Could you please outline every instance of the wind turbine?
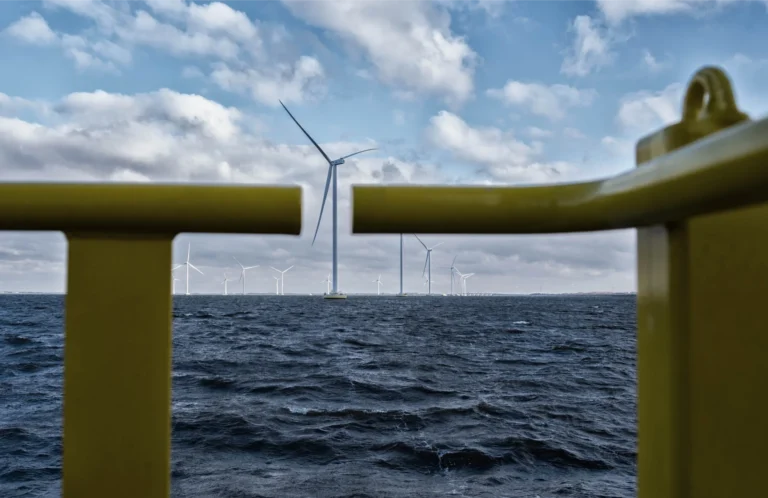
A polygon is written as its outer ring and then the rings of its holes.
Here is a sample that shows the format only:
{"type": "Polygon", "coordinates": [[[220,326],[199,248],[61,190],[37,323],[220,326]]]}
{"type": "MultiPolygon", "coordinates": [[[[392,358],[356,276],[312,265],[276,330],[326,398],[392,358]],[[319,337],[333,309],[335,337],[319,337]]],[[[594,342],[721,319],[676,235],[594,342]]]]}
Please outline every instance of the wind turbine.
{"type": "Polygon", "coordinates": [[[330,292],[331,275],[329,274],[326,279],[323,280],[322,283],[326,283],[327,285],[327,294],[331,293],[330,292]]]}
{"type": "Polygon", "coordinates": [[[229,281],[233,281],[233,279],[229,279],[225,271],[224,276],[224,280],[220,283],[223,283],[224,287],[224,295],[228,295],[228,283],[229,281]]]}
{"type": "Polygon", "coordinates": [[[415,234],[414,235],[417,239],[427,251],[424,268],[422,276],[424,276],[427,272],[428,294],[431,295],[431,285],[432,281],[431,276],[431,254],[432,250],[442,244],[444,242],[441,242],[430,248],[415,234]]]}
{"type": "Polygon", "coordinates": [[[260,266],[258,265],[246,267],[244,266],[233,256],[233,258],[241,268],[240,278],[238,279],[242,281],[242,294],[245,295],[245,290],[246,270],[257,268],[260,266]]]}
{"type": "Polygon", "coordinates": [[[280,279],[280,284],[282,291],[282,295],[284,295],[284,274],[288,271],[294,267],[294,265],[293,265],[285,270],[281,271],[275,268],[270,266],[270,268],[276,271],[281,274],[280,279]]]}
{"type": "Polygon", "coordinates": [[[454,295],[454,291],[453,288],[455,273],[459,272],[455,266],[455,262],[457,258],[457,256],[455,256],[450,268],[451,275],[451,292],[450,290],[451,295],[454,295]]]}
{"type": "Polygon", "coordinates": [[[377,295],[380,295],[380,287],[382,284],[381,279],[381,275],[379,275],[377,279],[371,282],[373,282],[377,284],[377,295]]]}
{"type": "Polygon", "coordinates": [[[464,295],[468,295],[466,283],[467,279],[476,274],[473,273],[469,273],[471,274],[463,274],[461,277],[461,283],[464,295]]]}
{"type": "Polygon", "coordinates": [[[337,244],[338,234],[337,211],[337,166],[344,164],[346,159],[352,156],[365,152],[375,150],[375,148],[361,150],[332,161],[317,143],[299,123],[282,102],[280,101],[281,105],[295,123],[318,150],[329,164],[328,174],[316,230],[313,239],[312,245],[314,245],[319,228],[330,184],[333,179],[332,208],[332,276],[332,292],[323,297],[328,298],[333,298],[342,299],[347,297],[338,291],[338,259],[337,244]]]}
{"type": "Polygon", "coordinates": [[[279,288],[280,278],[275,276],[273,276],[276,282],[276,295],[279,295],[279,288]]]}
{"type": "Polygon", "coordinates": [[[193,265],[190,262],[191,242],[188,246],[188,252],[186,262],[175,266],[172,271],[186,265],[186,290],[185,294],[189,296],[189,271],[190,267],[198,272],[202,275],[204,275],[202,271],[201,271],[193,265]]]}
{"type": "Polygon", "coordinates": [[[172,295],[175,295],[175,289],[176,281],[180,281],[180,279],[176,278],[172,273],[172,295]]]}

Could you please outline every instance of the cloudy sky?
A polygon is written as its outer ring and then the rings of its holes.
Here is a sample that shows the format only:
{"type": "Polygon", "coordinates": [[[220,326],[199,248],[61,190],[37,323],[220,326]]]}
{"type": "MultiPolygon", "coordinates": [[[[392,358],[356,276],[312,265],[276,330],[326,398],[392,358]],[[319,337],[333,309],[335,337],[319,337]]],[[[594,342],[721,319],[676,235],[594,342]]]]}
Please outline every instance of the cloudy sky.
{"type": "MultiPolygon", "coordinates": [[[[330,219],[324,217],[315,246],[311,244],[328,167],[279,106],[280,98],[331,156],[341,156],[364,147],[378,147],[378,151],[358,156],[340,168],[340,289],[347,292],[375,292],[374,280],[380,273],[386,292],[397,291],[398,236],[351,236],[349,186],[362,183],[483,184],[521,184],[592,179],[632,169],[634,140],[679,117],[682,89],[697,68],[709,63],[725,67],[733,77],[740,105],[755,118],[768,112],[764,88],[768,72],[768,5],[765,1],[703,0],[494,1],[298,0],[189,3],[180,0],[116,1],[44,0],[0,3],[0,181],[149,181],[297,184],[304,188],[304,219],[302,237],[181,235],[174,242],[175,261],[182,262],[190,242],[193,261],[206,275],[191,275],[192,292],[221,292],[224,271],[236,276],[234,256],[247,265],[262,265],[249,273],[248,292],[273,291],[273,267],[296,267],[286,274],[286,292],[323,292],[331,258],[330,219]]],[[[451,259],[462,272],[475,272],[468,290],[491,292],[633,291],[635,287],[634,231],[575,235],[499,237],[424,236],[426,244],[444,243],[433,252],[433,290],[447,293],[451,259]]],[[[65,288],[66,241],[60,233],[0,233],[0,290],[62,292],[65,288]]],[[[411,235],[406,240],[406,291],[421,291],[425,251],[411,235]]]]}

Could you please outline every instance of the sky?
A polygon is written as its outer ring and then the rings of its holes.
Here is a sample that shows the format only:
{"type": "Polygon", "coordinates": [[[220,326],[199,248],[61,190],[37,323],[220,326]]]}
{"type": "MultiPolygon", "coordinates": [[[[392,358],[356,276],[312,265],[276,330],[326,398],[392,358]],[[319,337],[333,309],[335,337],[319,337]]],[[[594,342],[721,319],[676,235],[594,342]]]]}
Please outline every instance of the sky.
{"type": "MultiPolygon", "coordinates": [[[[180,0],[117,1],[43,0],[0,3],[0,181],[184,182],[300,185],[303,189],[303,229],[300,237],[182,234],[174,240],[174,263],[182,263],[191,243],[191,262],[205,274],[190,273],[191,293],[222,293],[224,273],[237,279],[237,262],[260,267],[248,272],[247,292],[274,292],[274,270],[295,266],[285,276],[285,293],[322,293],[331,267],[330,198],[315,245],[311,245],[328,166],[279,105],[281,99],[330,156],[338,157],[370,146],[378,149],[355,157],[339,168],[339,288],[346,293],[374,293],[379,274],[383,292],[398,292],[399,236],[351,235],[350,185],[357,184],[460,184],[521,185],[598,179],[632,169],[637,139],[679,119],[684,88],[697,69],[707,64],[724,67],[733,80],[738,103],[754,119],[768,113],[768,95],[760,91],[768,77],[768,4],[765,0],[603,0],[593,1],[409,0],[299,0],[193,3],[180,0]]],[[[433,292],[449,292],[451,260],[462,273],[476,273],[468,282],[468,291],[502,293],[634,291],[637,283],[634,230],[581,234],[521,236],[423,236],[428,246],[443,242],[432,254],[433,292]]],[[[66,238],[60,233],[0,232],[0,291],[64,292],[66,287],[66,238]]],[[[424,249],[411,234],[405,238],[405,292],[423,292],[424,249]]]]}

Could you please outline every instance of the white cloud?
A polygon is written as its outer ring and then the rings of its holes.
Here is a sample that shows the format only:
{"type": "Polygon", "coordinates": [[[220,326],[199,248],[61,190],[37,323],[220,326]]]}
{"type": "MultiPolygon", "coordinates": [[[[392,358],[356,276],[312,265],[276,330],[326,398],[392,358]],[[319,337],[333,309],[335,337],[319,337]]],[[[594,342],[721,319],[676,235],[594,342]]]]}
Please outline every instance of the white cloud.
{"type": "Polygon", "coordinates": [[[272,67],[258,68],[233,69],[224,63],[216,64],[211,76],[212,81],[224,89],[230,91],[247,93],[255,100],[270,106],[277,106],[279,98],[286,102],[301,102],[307,99],[318,98],[323,95],[325,90],[324,79],[325,74],[322,66],[317,59],[307,56],[302,56],[293,64],[276,64],[272,67]]]}
{"type": "Polygon", "coordinates": [[[534,114],[546,117],[552,120],[558,120],[564,117],[567,109],[573,107],[582,107],[590,105],[596,96],[596,92],[590,89],[582,90],[566,85],[558,84],[547,86],[537,83],[525,83],[518,81],[508,81],[502,89],[491,89],[487,91],[487,95],[500,100],[508,105],[524,107],[534,114]]]}
{"type": "Polygon", "coordinates": [[[482,170],[478,172],[488,177],[494,182],[547,182],[570,170],[570,165],[564,162],[544,163],[534,160],[542,153],[542,145],[538,142],[527,144],[516,139],[512,132],[492,127],[483,127],[475,128],[470,126],[458,116],[447,111],[442,111],[430,119],[430,125],[427,131],[427,139],[436,146],[449,151],[458,159],[482,166],[482,170]]]}
{"type": "Polygon", "coordinates": [[[648,133],[662,126],[670,124],[680,119],[684,86],[679,83],[674,83],[659,92],[653,92],[643,91],[630,94],[622,98],[617,117],[619,123],[626,131],[636,131],[648,133]]]}
{"type": "Polygon", "coordinates": [[[648,69],[653,72],[657,72],[663,68],[663,64],[657,61],[657,60],[650,51],[646,49],[643,52],[643,62],[648,69]]]}
{"type": "Polygon", "coordinates": [[[575,18],[569,29],[574,35],[573,45],[568,51],[561,67],[561,73],[571,76],[585,76],[613,62],[616,54],[610,50],[611,41],[610,35],[601,23],[586,15],[580,15],[575,18]]]}
{"type": "Polygon", "coordinates": [[[477,56],[464,39],[453,34],[450,29],[450,14],[439,6],[428,2],[364,2],[347,0],[319,1],[283,0],[293,14],[311,24],[330,30],[344,40],[365,51],[381,80],[402,90],[443,96],[451,103],[461,103],[472,95],[474,66],[477,56]]]}
{"type": "Polygon", "coordinates": [[[85,39],[79,36],[57,33],[52,30],[45,19],[38,12],[33,12],[27,16],[20,19],[7,27],[3,32],[7,36],[13,37],[21,42],[41,46],[57,46],[61,48],[66,56],[73,61],[78,69],[98,69],[111,72],[118,72],[114,62],[125,64],[130,63],[131,57],[128,51],[108,41],[103,41],[93,44],[88,43],[85,39]]]}
{"type": "Polygon", "coordinates": [[[693,15],[700,14],[707,8],[718,8],[722,6],[738,2],[743,0],[597,0],[598,7],[605,17],[611,23],[616,24],[635,16],[689,14],[693,15]]]}
{"type": "Polygon", "coordinates": [[[48,45],[58,42],[58,36],[51,29],[43,17],[38,12],[32,12],[27,16],[20,19],[7,27],[4,31],[5,34],[11,36],[29,44],[42,45],[48,45]]]}
{"type": "Polygon", "coordinates": [[[526,129],[527,134],[533,139],[537,139],[548,138],[552,136],[552,131],[542,129],[537,127],[531,126],[526,129]]]}
{"type": "Polygon", "coordinates": [[[280,99],[291,103],[323,96],[325,72],[317,58],[302,55],[286,61],[277,55],[286,44],[279,26],[271,30],[263,29],[242,12],[220,2],[204,4],[157,0],[148,1],[149,8],[157,17],[144,10],[131,11],[112,4],[95,0],[46,0],[49,4],[62,8],[94,21],[98,29],[95,34],[90,30],[76,36],[62,35],[63,43],[69,46],[67,53],[79,68],[92,67],[115,68],[114,64],[125,65],[131,61],[131,51],[136,47],[148,47],[181,58],[196,58],[197,69],[185,68],[183,75],[187,77],[198,77],[199,66],[208,62],[213,68],[209,78],[224,90],[247,94],[257,101],[273,105],[280,99]],[[272,51],[264,50],[268,44],[272,51]]]}

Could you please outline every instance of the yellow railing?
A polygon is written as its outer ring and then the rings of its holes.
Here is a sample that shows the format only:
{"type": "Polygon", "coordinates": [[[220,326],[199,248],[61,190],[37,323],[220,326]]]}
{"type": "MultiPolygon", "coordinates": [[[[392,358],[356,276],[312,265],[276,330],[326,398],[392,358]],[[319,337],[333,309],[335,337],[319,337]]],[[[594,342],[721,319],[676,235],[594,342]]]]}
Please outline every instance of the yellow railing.
{"type": "Polygon", "coordinates": [[[768,198],[768,119],[754,122],[737,110],[729,81],[718,68],[704,68],[692,79],[685,99],[682,121],[638,142],[637,150],[638,169],[603,181],[564,185],[525,187],[388,187],[358,186],[353,189],[353,233],[509,234],[588,231],[638,227],[638,485],[641,498],[720,498],[742,496],[765,496],[765,449],[768,445],[768,198]]]}
{"type": "Polygon", "coordinates": [[[136,185],[0,184],[0,230],[62,230],[69,241],[64,356],[63,496],[82,498],[167,498],[170,493],[171,400],[171,242],[179,232],[300,234],[301,224],[301,191],[299,187],[241,187],[162,185],[136,185]]]}
{"type": "MultiPolygon", "coordinates": [[[[708,68],[698,73],[688,88],[682,122],[639,142],[637,158],[641,168],[608,180],[568,185],[512,188],[440,187],[354,187],[354,233],[546,233],[638,227],[639,495],[645,498],[689,498],[763,495],[764,448],[768,445],[768,397],[768,318],[765,303],[768,293],[768,120],[752,122],[736,108],[727,78],[718,69],[708,68]]],[[[69,247],[65,334],[63,496],[68,497],[169,497],[170,490],[171,329],[171,239],[180,232],[300,234],[301,194],[299,187],[219,187],[197,186],[0,184],[0,230],[62,230],[68,235],[69,247]]]]}

